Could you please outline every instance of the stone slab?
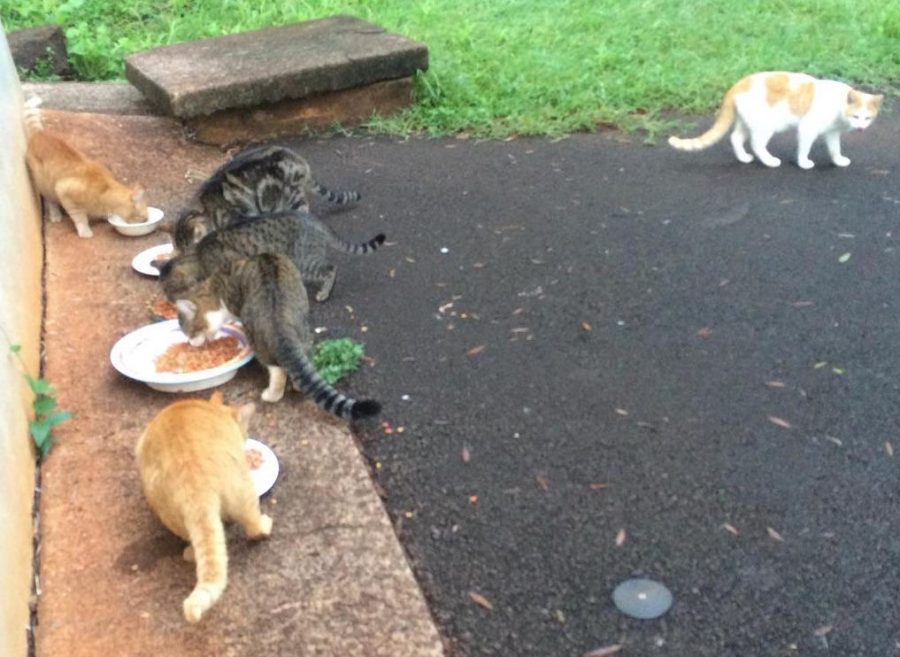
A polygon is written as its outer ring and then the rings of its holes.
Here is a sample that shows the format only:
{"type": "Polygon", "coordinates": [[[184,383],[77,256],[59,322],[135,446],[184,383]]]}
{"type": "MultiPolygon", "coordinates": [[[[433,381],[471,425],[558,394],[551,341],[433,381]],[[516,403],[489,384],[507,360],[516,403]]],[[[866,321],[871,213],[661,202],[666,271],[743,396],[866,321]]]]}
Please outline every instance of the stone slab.
{"type": "MultiPolygon", "coordinates": [[[[221,389],[230,403],[258,401],[250,433],[276,450],[282,471],[263,508],[275,519],[270,540],[251,544],[235,526],[228,530],[229,583],[221,599],[196,627],[185,623],[180,604],[195,582],[194,567],[181,559],[182,544],[157,521],[144,502],[132,452],[141,430],[162,407],[180,397],[157,392],[117,375],[108,362],[109,349],[121,335],[148,322],[147,303],[159,292],[155,281],[132,272],[130,258],[144,249],[167,240],[160,233],[138,238],[122,237],[104,223],[95,224],[93,239],[78,239],[70,221],[46,225],[46,264],[45,375],[56,388],[60,407],[74,411],[75,417],[57,428],[58,445],[43,466],[41,509],[41,586],[36,637],[36,657],[118,655],[133,657],[347,657],[441,657],[444,649],[427,607],[348,427],[291,392],[278,405],[258,402],[266,374],[254,362],[221,389]]],[[[221,150],[184,141],[180,124],[168,118],[46,112],[45,124],[127,181],[138,181],[147,186],[149,201],[172,216],[187,202],[197,185],[188,181],[195,171],[211,171],[225,160],[221,150]]]]}
{"type": "Polygon", "coordinates": [[[156,48],[127,56],[125,61],[126,77],[156,106],[167,114],[188,118],[229,109],[250,107],[371,84],[378,81],[409,77],[428,66],[427,46],[349,15],[328,18],[156,48]]]}
{"type": "Polygon", "coordinates": [[[301,135],[311,131],[325,130],[338,124],[347,127],[359,125],[369,119],[374,112],[385,115],[395,112],[411,104],[413,96],[412,77],[396,80],[390,80],[352,89],[322,94],[300,100],[288,100],[255,108],[220,111],[208,116],[196,117],[185,121],[188,134],[194,139],[202,143],[226,146],[263,141],[280,137],[301,135]]]}
{"type": "Polygon", "coordinates": [[[31,71],[39,61],[48,57],[52,72],[61,77],[70,76],[72,72],[68,61],[65,37],[61,27],[57,25],[46,25],[18,30],[7,35],[8,42],[16,67],[31,71]]]}
{"type": "Polygon", "coordinates": [[[154,115],[159,113],[136,88],[127,83],[101,82],[23,82],[22,87],[25,98],[37,95],[43,99],[42,107],[61,111],[111,114],[140,115],[154,115]]]}

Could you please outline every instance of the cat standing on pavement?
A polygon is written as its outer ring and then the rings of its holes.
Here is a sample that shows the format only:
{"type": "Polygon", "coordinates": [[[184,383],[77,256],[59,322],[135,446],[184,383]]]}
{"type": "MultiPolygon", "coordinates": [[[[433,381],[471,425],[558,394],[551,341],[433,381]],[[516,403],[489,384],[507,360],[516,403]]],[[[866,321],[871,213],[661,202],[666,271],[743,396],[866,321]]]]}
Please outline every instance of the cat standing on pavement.
{"type": "Polygon", "coordinates": [[[309,212],[308,195],[315,194],[334,204],[342,205],[360,200],[360,194],[354,191],[332,191],[319,184],[313,176],[309,165],[296,151],[280,146],[265,146],[245,150],[223,165],[204,182],[197,195],[196,202],[200,209],[190,209],[180,216],[174,227],[173,238],[176,249],[183,252],[209,232],[222,228],[242,218],[293,210],[309,212]]]}
{"type": "Polygon", "coordinates": [[[214,336],[224,322],[235,317],[240,319],[257,360],[268,369],[269,377],[268,385],[261,396],[264,401],[277,402],[282,398],[288,375],[296,387],[325,411],[346,419],[359,419],[379,414],[381,406],[374,400],[355,400],[340,393],[318,375],[308,356],[311,352],[313,341],[308,321],[309,305],[307,294],[299,273],[290,259],[284,255],[262,254],[251,258],[230,260],[185,297],[175,301],[180,327],[193,345],[198,346],[214,336]]]}
{"type": "Polygon", "coordinates": [[[89,239],[93,234],[89,225],[90,218],[107,218],[116,214],[129,223],[139,223],[147,220],[148,214],[144,190],[140,185],[127,186],[119,182],[107,168],[97,162],[90,160],[62,139],[45,131],[42,123],[39,98],[35,97],[26,102],[25,121],[28,140],[26,161],[32,176],[34,186],[43,198],[50,221],[57,222],[61,220],[60,205],[71,218],[80,237],[89,239]]]}
{"type": "Polygon", "coordinates": [[[679,150],[692,151],[704,149],[718,142],[733,125],[730,140],[737,159],[747,164],[755,159],[745,148],[745,143],[749,140],[752,151],[765,166],[778,167],[782,161],[769,153],[767,145],[773,134],[792,128],[797,130],[797,164],[805,170],[815,165],[808,155],[813,143],[819,136],[823,137],[833,163],[841,168],[850,165],[850,160],[841,153],[840,134],[851,129],[863,130],[869,126],[878,114],[883,96],[860,92],[841,82],[817,79],[805,74],[780,72],[762,72],[745,77],[732,86],[725,95],[719,114],[713,126],[701,136],[691,139],[670,137],[669,144],[679,150]]]}
{"type": "Polygon", "coordinates": [[[137,464],[145,497],[150,507],[169,530],[190,543],[184,553],[185,559],[196,561],[197,583],[192,592],[183,602],[183,614],[189,622],[196,623],[221,595],[227,584],[227,550],[223,521],[237,521],[243,526],[249,539],[263,539],[271,533],[273,519],[260,513],[259,501],[251,479],[243,447],[246,436],[248,422],[254,411],[253,403],[238,408],[224,405],[221,393],[215,392],[209,401],[196,399],[178,401],[164,408],[150,423],[139,439],[136,448],[137,464]]]}
{"type": "Polygon", "coordinates": [[[352,255],[359,255],[373,252],[384,242],[385,236],[380,233],[366,243],[356,244],[339,239],[330,228],[312,214],[300,211],[292,211],[241,220],[208,234],[187,253],[176,256],[165,262],[153,264],[160,270],[159,281],[168,299],[172,301],[212,274],[229,259],[253,256],[263,253],[287,254],[301,273],[304,283],[317,286],[316,301],[325,301],[329,297],[336,278],[336,268],[327,261],[328,248],[352,255]]]}

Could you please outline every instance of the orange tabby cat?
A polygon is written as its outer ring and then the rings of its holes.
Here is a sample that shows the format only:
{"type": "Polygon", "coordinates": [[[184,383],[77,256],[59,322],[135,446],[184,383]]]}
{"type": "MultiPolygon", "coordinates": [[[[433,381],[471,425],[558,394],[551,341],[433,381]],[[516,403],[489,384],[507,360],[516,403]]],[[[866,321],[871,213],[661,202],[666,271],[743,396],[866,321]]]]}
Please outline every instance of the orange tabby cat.
{"type": "Polygon", "coordinates": [[[730,140],[736,159],[747,164],[755,158],[744,148],[748,139],[754,155],[767,167],[778,167],[782,161],[767,150],[767,144],[774,134],[792,128],[797,130],[797,165],[806,170],[815,166],[808,154],[815,140],[822,136],[834,166],[846,167],[851,161],[841,153],[840,134],[851,129],[863,130],[869,126],[878,114],[883,97],[858,91],[841,82],[814,78],[806,74],[782,72],[762,72],[745,77],[733,85],[725,95],[719,114],[713,126],[701,136],[691,139],[670,137],[669,144],[679,150],[689,151],[702,150],[718,142],[733,125],[730,140]]]}
{"type": "Polygon", "coordinates": [[[220,597],[227,583],[227,552],[223,521],[235,520],[243,526],[250,539],[266,538],[272,530],[272,519],[260,512],[259,501],[252,483],[243,448],[248,422],[254,411],[252,403],[237,408],[222,404],[222,394],[216,391],[208,401],[199,399],[178,401],[164,408],[150,423],[138,441],[136,449],[137,463],[145,496],[150,507],[171,531],[192,544],[185,549],[184,559],[196,561],[197,585],[183,603],[183,613],[188,622],[195,623],[220,597]]]}
{"type": "Polygon", "coordinates": [[[93,234],[89,226],[90,217],[105,218],[116,214],[129,223],[139,223],[147,220],[148,214],[144,189],[138,185],[129,187],[117,181],[111,172],[102,165],[87,158],[62,139],[44,131],[39,108],[40,98],[32,98],[26,103],[25,120],[28,143],[26,158],[36,189],[44,199],[50,220],[56,222],[61,220],[60,205],[71,218],[80,237],[89,238],[93,234]]]}

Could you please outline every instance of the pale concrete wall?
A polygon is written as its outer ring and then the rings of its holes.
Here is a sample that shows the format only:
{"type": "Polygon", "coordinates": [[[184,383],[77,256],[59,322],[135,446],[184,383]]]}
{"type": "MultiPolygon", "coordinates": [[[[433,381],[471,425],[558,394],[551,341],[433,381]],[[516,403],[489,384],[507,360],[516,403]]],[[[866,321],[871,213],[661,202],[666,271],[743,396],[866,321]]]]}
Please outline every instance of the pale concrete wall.
{"type": "MultiPolygon", "coordinates": [[[[42,293],[41,283],[42,251],[40,213],[31,189],[24,159],[26,145],[22,121],[22,93],[3,28],[0,23],[0,325],[14,343],[21,344],[21,358],[32,375],[38,374],[42,293]]],[[[10,355],[7,338],[0,332],[0,654],[4,657],[24,657],[27,653],[28,602],[31,590],[32,556],[32,505],[34,482],[34,455],[27,425],[30,418],[31,394],[24,382],[19,361],[10,355]]]]}

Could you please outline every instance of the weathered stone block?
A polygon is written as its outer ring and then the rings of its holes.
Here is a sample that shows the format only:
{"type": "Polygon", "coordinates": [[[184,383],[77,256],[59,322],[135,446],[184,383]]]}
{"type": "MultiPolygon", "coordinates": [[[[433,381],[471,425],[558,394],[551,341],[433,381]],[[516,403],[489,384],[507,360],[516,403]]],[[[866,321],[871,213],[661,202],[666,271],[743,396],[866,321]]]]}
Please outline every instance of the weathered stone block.
{"type": "Polygon", "coordinates": [[[8,41],[15,65],[19,69],[32,70],[42,60],[47,60],[52,72],[61,77],[69,76],[72,72],[68,60],[64,33],[58,25],[48,25],[24,29],[7,34],[8,41]]]}
{"type": "Polygon", "coordinates": [[[156,48],[126,57],[126,77],[164,112],[182,118],[191,118],[216,112],[276,103],[372,84],[381,81],[409,77],[428,66],[427,48],[422,44],[386,31],[377,25],[349,16],[338,16],[329,18],[156,48]]]}
{"type": "Polygon", "coordinates": [[[384,115],[397,111],[412,103],[412,77],[375,83],[362,87],[322,94],[299,100],[289,100],[248,109],[223,110],[208,116],[195,117],[184,121],[192,138],[202,143],[221,145],[230,145],[262,141],[284,136],[301,134],[306,131],[326,129],[336,124],[347,126],[357,125],[365,121],[375,112],[384,115]]]}

